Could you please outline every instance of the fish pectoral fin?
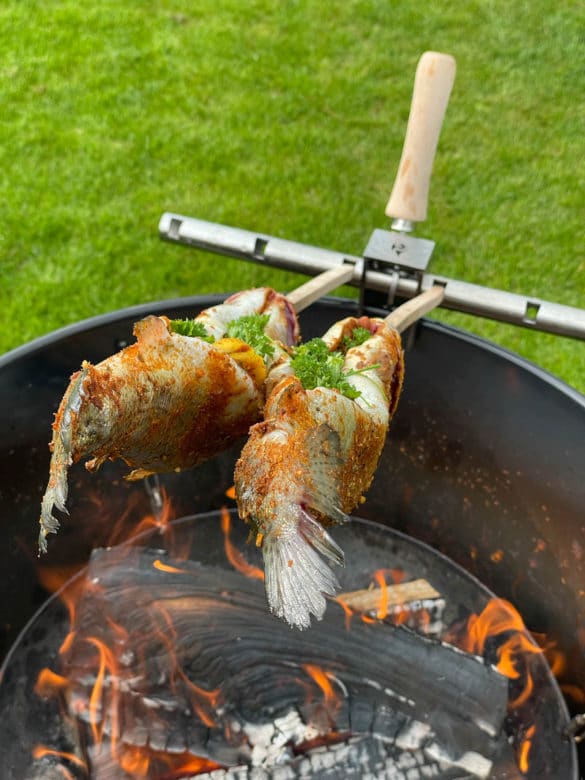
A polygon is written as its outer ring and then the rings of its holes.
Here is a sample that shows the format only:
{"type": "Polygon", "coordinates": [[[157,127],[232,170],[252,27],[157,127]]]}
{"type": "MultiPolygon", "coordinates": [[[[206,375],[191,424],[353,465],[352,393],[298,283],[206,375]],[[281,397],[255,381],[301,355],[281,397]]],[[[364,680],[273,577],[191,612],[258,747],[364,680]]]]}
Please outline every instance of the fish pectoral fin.
{"type": "MultiPolygon", "coordinates": [[[[345,566],[345,557],[343,551],[321,524],[317,521],[308,513],[301,508],[299,515],[299,531],[309,543],[319,552],[335,563],[341,566],[345,566]]],[[[344,513],[340,512],[345,522],[348,518],[344,513]]]]}
{"type": "Polygon", "coordinates": [[[326,607],[326,595],[333,596],[340,586],[331,568],[319,553],[338,563],[343,563],[343,552],[324,529],[308,514],[301,510],[297,520],[283,524],[265,535],[262,547],[265,566],[265,588],[270,609],[276,616],[285,620],[293,627],[304,629],[310,626],[312,616],[319,620],[323,617],[326,607]]]}
{"type": "Polygon", "coordinates": [[[309,456],[307,491],[305,503],[319,514],[336,523],[345,523],[349,518],[339,509],[340,501],[340,471],[342,466],[341,445],[339,434],[325,423],[310,431],[307,435],[306,440],[309,456]]]}
{"type": "Polygon", "coordinates": [[[93,473],[97,471],[103,464],[108,458],[108,456],[105,455],[101,456],[97,456],[89,460],[84,464],[87,471],[93,473]]]}
{"type": "Polygon", "coordinates": [[[127,481],[136,481],[152,475],[156,473],[155,471],[142,468],[138,468],[133,470],[123,478],[127,481]]]}

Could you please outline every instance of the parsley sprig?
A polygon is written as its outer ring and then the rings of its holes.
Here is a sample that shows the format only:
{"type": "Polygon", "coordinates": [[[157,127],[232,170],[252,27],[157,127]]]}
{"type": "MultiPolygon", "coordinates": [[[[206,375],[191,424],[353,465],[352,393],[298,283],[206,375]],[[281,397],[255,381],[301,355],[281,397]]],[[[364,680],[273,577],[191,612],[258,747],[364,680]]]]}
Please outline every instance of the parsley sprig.
{"type": "Polygon", "coordinates": [[[341,349],[345,352],[354,347],[360,346],[368,340],[372,335],[371,331],[364,327],[359,326],[354,328],[350,336],[344,336],[341,342],[341,349]]]}
{"type": "Polygon", "coordinates": [[[230,322],[227,327],[227,335],[233,338],[237,338],[246,343],[266,361],[270,360],[274,355],[275,349],[272,340],[265,333],[265,329],[269,319],[269,315],[252,314],[243,316],[230,322]]]}
{"type": "Polygon", "coordinates": [[[197,337],[210,343],[214,343],[214,338],[212,335],[208,334],[203,324],[195,320],[185,320],[177,319],[175,320],[170,320],[170,326],[172,331],[180,335],[191,337],[197,337]]]}
{"type": "Polygon", "coordinates": [[[357,375],[378,367],[374,365],[358,370],[343,371],[344,357],[343,352],[335,351],[330,351],[325,342],[320,338],[315,338],[294,349],[290,365],[306,390],[313,389],[317,387],[325,387],[339,390],[342,394],[351,399],[359,398],[362,393],[348,382],[348,377],[357,375]]]}

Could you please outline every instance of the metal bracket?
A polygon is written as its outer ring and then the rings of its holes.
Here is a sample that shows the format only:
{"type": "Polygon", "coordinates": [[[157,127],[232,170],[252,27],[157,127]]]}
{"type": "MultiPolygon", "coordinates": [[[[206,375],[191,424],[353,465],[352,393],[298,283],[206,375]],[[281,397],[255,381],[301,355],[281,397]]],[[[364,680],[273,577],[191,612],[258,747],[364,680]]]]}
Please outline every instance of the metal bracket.
{"type": "Polygon", "coordinates": [[[427,269],[435,243],[430,240],[416,237],[400,232],[375,229],[372,234],[364,251],[364,258],[371,263],[373,268],[377,270],[383,270],[387,268],[403,271],[420,279],[427,269]]]}
{"type": "MultiPolygon", "coordinates": [[[[427,268],[435,245],[433,241],[414,237],[402,232],[375,229],[370,238],[363,255],[363,268],[360,280],[359,307],[361,313],[365,306],[366,291],[369,287],[368,272],[373,271],[380,272],[388,276],[388,287],[386,305],[391,308],[395,300],[400,281],[408,279],[415,282],[417,293],[421,288],[424,274],[427,268]]],[[[398,228],[402,227],[401,223],[398,228]]]]}

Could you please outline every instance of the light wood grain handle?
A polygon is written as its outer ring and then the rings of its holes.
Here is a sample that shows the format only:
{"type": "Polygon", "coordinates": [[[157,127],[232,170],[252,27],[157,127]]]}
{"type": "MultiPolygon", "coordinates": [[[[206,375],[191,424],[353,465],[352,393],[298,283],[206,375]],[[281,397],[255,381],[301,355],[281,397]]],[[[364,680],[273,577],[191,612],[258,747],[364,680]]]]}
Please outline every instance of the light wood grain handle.
{"type": "Polygon", "coordinates": [[[401,333],[420,318],[433,309],[440,305],[444,297],[445,291],[444,287],[440,285],[435,285],[428,290],[403,304],[390,313],[385,319],[386,324],[401,333]]]}
{"type": "Polygon", "coordinates": [[[385,213],[392,218],[418,222],[426,220],[430,179],[437,145],[447,105],[455,77],[456,65],[454,58],[450,55],[434,52],[426,52],[421,56],[416,70],[412,101],[403,149],[398,171],[385,213]]]}
{"type": "Polygon", "coordinates": [[[342,264],[320,274],[294,290],[287,294],[287,298],[294,308],[297,313],[299,313],[321,297],[335,289],[341,285],[351,280],[355,271],[355,266],[351,264],[342,264]]]}

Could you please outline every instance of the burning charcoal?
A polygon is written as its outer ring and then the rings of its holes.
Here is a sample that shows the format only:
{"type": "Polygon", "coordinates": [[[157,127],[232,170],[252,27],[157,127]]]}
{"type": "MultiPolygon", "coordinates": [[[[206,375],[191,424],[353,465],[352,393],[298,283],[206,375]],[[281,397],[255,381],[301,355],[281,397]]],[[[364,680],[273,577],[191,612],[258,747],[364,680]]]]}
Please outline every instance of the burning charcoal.
{"type": "MultiPolygon", "coordinates": [[[[33,760],[22,780],[63,780],[67,778],[71,780],[89,780],[90,776],[87,763],[77,745],[75,752],[57,749],[42,745],[37,745],[33,751],[33,760]]],[[[0,771],[6,771],[10,774],[1,774],[2,777],[17,777],[11,772],[12,767],[3,766],[0,771]]]]}
{"type": "Polygon", "coordinates": [[[266,768],[268,764],[296,760],[293,753],[304,745],[314,762],[314,740],[324,740],[323,755],[347,732],[366,737],[392,762],[410,761],[410,769],[437,764],[434,756],[426,757],[425,744],[438,744],[456,770],[471,750],[491,763],[501,750],[499,737],[506,709],[508,681],[477,658],[403,628],[382,623],[368,624],[354,619],[348,632],[342,608],[333,603],[324,620],[305,633],[292,632],[266,611],[262,583],[233,572],[170,559],[157,550],[128,549],[124,555],[113,549],[94,551],[87,577],[89,587],[78,606],[76,637],[63,657],[77,709],[84,706],[87,714],[97,680],[97,648],[83,638],[98,636],[124,663],[111,662],[102,682],[101,710],[92,708],[108,734],[115,723],[124,744],[177,752],[185,745],[193,754],[211,759],[223,766],[253,765],[266,768]],[[399,757],[392,739],[405,723],[418,722],[423,736],[410,747],[398,746],[409,758],[399,757]],[[115,720],[106,713],[119,703],[115,720]]]}
{"type": "Polygon", "coordinates": [[[35,762],[22,780],[63,780],[67,778],[71,780],[88,780],[89,778],[87,771],[77,766],[73,766],[68,761],[54,757],[45,757],[35,762]]]}
{"type": "Polygon", "coordinates": [[[470,776],[467,772],[442,771],[435,762],[430,762],[421,751],[415,754],[392,754],[378,741],[370,737],[360,736],[341,742],[312,749],[302,756],[293,758],[288,765],[261,768],[257,767],[251,768],[242,766],[200,775],[191,780],[293,780],[297,778],[305,780],[362,780],[362,778],[375,778],[379,780],[424,780],[428,778],[441,778],[441,780],[469,780],[470,776]]]}
{"type": "Polygon", "coordinates": [[[383,741],[393,743],[396,741],[397,734],[404,725],[407,717],[401,713],[397,712],[387,705],[383,704],[376,709],[372,726],[372,731],[377,737],[383,741]]]}
{"type": "Polygon", "coordinates": [[[367,699],[356,699],[351,708],[350,715],[351,730],[355,733],[367,733],[372,729],[374,717],[374,707],[373,702],[367,699]]]}

